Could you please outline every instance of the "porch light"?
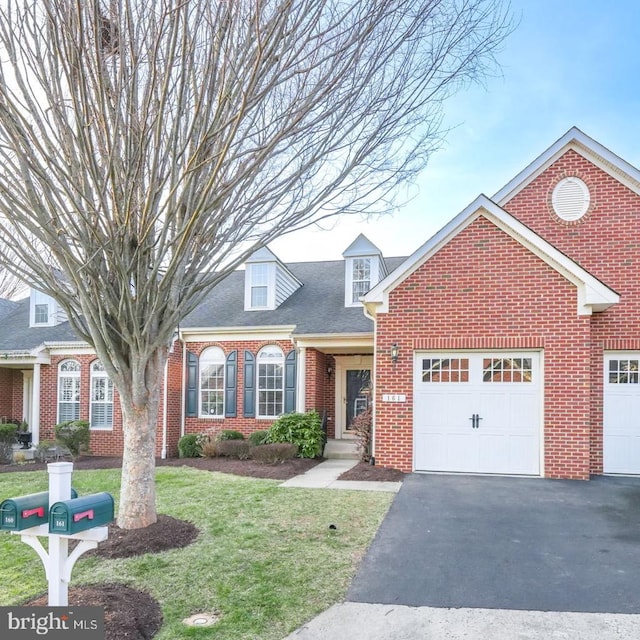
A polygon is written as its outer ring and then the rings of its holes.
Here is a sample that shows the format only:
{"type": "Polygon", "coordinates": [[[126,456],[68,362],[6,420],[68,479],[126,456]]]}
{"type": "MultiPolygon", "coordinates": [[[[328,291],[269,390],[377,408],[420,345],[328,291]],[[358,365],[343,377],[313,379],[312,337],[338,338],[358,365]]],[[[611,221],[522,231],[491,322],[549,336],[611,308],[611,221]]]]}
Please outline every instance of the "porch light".
{"type": "Polygon", "coordinates": [[[326,369],[327,377],[330,378],[332,374],[333,370],[333,369],[331,365],[327,365],[326,369]]]}
{"type": "Polygon", "coordinates": [[[397,363],[399,356],[399,347],[397,343],[393,343],[391,347],[390,354],[391,352],[391,359],[394,364],[397,363]]]}

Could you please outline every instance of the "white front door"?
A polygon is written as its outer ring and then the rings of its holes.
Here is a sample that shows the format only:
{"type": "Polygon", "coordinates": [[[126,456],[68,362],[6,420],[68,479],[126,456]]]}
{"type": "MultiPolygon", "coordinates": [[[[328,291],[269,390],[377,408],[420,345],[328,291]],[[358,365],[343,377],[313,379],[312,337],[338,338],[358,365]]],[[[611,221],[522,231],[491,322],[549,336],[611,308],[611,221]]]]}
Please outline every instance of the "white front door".
{"type": "Polygon", "coordinates": [[[603,461],[603,473],[620,474],[640,474],[640,352],[618,352],[605,354],[604,389],[603,461]]]}
{"type": "Polygon", "coordinates": [[[414,399],[414,470],[419,471],[432,471],[540,475],[541,394],[542,390],[539,353],[532,352],[514,353],[465,353],[417,352],[415,356],[414,399]]]}
{"type": "Polygon", "coordinates": [[[353,418],[363,412],[370,404],[372,397],[372,356],[336,356],[336,438],[350,438],[355,436],[351,426],[353,418]]]}

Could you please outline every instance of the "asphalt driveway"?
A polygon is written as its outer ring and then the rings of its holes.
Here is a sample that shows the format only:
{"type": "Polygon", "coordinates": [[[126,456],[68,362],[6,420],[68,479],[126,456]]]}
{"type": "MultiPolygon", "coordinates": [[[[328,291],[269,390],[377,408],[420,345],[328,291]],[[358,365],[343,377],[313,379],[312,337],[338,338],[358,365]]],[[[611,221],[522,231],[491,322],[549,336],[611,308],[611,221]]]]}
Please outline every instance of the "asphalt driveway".
{"type": "Polygon", "coordinates": [[[348,593],[347,600],[353,602],[450,608],[475,608],[573,612],[640,613],[640,478],[596,478],[588,482],[536,479],[412,474],[408,476],[375,538],[348,593]]]}

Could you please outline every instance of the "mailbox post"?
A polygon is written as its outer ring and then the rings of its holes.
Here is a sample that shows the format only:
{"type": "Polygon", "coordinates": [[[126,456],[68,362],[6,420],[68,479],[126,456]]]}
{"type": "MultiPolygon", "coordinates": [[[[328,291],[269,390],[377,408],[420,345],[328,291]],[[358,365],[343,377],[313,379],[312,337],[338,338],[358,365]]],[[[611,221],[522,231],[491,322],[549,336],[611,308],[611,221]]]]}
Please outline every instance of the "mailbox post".
{"type": "Polygon", "coordinates": [[[98,542],[108,539],[108,529],[106,525],[113,519],[113,499],[108,493],[96,494],[79,498],[71,486],[73,464],[69,462],[48,463],[49,483],[48,501],[45,497],[47,492],[4,501],[10,510],[0,516],[0,528],[10,530],[12,534],[20,535],[23,542],[32,547],[39,555],[44,565],[48,584],[48,606],[68,606],[68,586],[75,563],[84,552],[97,547],[98,542]],[[53,513],[64,513],[68,519],[63,526],[56,527],[53,513]],[[67,552],[70,538],[79,542],[71,553],[67,552]],[[42,535],[48,537],[48,551],[44,549],[39,539],[42,535]],[[41,524],[24,528],[28,517],[41,524]],[[46,522],[42,522],[42,509],[45,510],[46,522]]]}

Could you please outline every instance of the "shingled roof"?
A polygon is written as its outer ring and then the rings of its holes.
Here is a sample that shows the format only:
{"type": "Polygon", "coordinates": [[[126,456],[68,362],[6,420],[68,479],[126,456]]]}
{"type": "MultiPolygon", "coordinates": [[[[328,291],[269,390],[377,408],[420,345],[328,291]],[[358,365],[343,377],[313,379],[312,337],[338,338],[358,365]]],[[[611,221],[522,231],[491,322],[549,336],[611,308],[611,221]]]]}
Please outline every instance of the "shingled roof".
{"type": "MultiPolygon", "coordinates": [[[[245,311],[244,306],[245,271],[235,271],[213,289],[199,307],[181,322],[181,328],[197,328],[204,329],[256,327],[265,326],[295,326],[294,335],[310,335],[367,333],[373,331],[373,322],[366,317],[361,307],[347,308],[344,304],[345,260],[304,262],[286,264],[287,268],[304,284],[275,310],[245,311]]],[[[29,298],[11,304],[5,316],[0,312],[0,351],[14,351],[29,350],[45,343],[82,341],[78,339],[67,321],[53,327],[29,327],[29,298]]],[[[384,259],[390,272],[403,262],[404,258],[384,259]]]]}

